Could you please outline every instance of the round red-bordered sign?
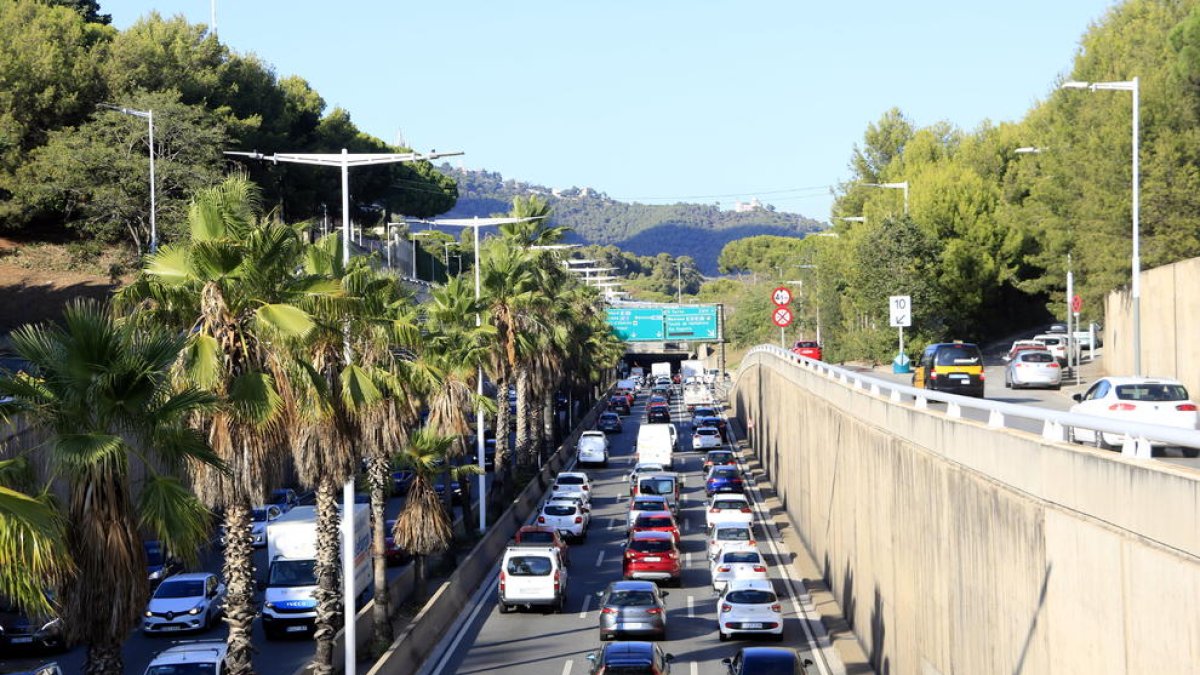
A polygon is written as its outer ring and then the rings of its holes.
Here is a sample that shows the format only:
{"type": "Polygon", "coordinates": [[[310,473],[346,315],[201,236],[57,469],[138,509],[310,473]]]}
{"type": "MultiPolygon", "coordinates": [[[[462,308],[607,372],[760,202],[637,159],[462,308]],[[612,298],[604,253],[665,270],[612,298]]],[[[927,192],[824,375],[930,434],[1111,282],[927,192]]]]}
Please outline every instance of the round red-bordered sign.
{"type": "Polygon", "coordinates": [[[785,306],[789,304],[792,297],[790,290],[785,287],[777,287],[772,293],[772,300],[776,306],[785,306]]]}
{"type": "Polygon", "coordinates": [[[1071,306],[1072,312],[1077,314],[1081,311],[1082,305],[1082,298],[1078,295],[1074,295],[1071,302],[1071,306]]]}
{"type": "Polygon", "coordinates": [[[772,319],[776,326],[783,328],[791,324],[792,318],[792,314],[788,308],[784,307],[777,307],[773,313],[772,319]]]}

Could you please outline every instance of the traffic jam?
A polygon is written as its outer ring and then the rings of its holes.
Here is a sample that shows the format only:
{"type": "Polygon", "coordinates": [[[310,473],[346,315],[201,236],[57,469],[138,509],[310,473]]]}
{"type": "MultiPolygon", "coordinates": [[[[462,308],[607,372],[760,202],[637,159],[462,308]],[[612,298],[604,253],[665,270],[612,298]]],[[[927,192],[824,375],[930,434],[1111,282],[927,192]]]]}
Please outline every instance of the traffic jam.
{"type": "Polygon", "coordinates": [[[812,638],[799,603],[802,587],[782,560],[791,560],[758,497],[714,391],[714,378],[665,373],[661,371],[620,381],[594,429],[580,434],[575,464],[558,474],[539,509],[505,550],[494,581],[481,603],[493,602],[496,610],[467,621],[454,641],[469,640],[466,647],[450,650],[424,672],[648,673],[826,673],[809,646],[812,638]]]}

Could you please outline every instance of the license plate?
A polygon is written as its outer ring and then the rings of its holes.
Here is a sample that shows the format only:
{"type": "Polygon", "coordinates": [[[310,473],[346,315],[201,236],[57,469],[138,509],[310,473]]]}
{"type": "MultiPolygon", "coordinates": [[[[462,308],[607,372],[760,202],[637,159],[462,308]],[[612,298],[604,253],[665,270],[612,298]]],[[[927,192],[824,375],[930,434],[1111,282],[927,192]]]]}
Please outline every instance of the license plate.
{"type": "Polygon", "coordinates": [[[760,623],[743,623],[742,626],[745,629],[762,629],[764,624],[760,623]]]}
{"type": "Polygon", "coordinates": [[[294,632],[306,632],[307,628],[302,625],[297,625],[295,626],[289,626],[285,628],[285,632],[293,633],[294,632]]]}
{"type": "Polygon", "coordinates": [[[644,558],[645,563],[646,562],[659,562],[661,561],[661,557],[655,556],[651,556],[653,557],[648,557],[644,558]]]}
{"type": "Polygon", "coordinates": [[[181,630],[183,627],[179,625],[164,625],[160,628],[164,631],[174,631],[181,630]]]}
{"type": "Polygon", "coordinates": [[[969,379],[969,375],[963,374],[950,374],[949,377],[953,379],[962,380],[969,379]]]}
{"type": "Polygon", "coordinates": [[[11,644],[28,644],[33,642],[33,637],[15,637],[11,639],[11,644]]]}

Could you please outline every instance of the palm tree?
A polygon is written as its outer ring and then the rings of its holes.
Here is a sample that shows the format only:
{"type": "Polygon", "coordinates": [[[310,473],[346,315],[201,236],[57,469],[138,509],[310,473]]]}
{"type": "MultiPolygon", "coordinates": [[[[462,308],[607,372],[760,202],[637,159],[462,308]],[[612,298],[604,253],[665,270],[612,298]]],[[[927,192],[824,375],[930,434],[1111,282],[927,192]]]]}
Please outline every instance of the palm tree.
{"type": "MultiPolygon", "coordinates": [[[[47,490],[33,496],[14,488],[28,489],[34,483],[30,461],[23,456],[0,461],[0,559],[11,562],[0,566],[0,594],[33,616],[46,617],[53,615],[56,609],[45,591],[60,587],[75,571],[66,546],[66,522],[47,490]]],[[[0,405],[0,419],[7,423],[12,404],[4,403],[0,405]]],[[[0,392],[7,391],[6,379],[0,381],[0,392]]]]}
{"type": "Polygon", "coordinates": [[[214,398],[194,388],[174,389],[169,372],[185,346],[186,338],[160,329],[135,330],[132,326],[119,326],[107,308],[89,301],[70,304],[64,313],[64,325],[24,326],[12,335],[13,349],[34,366],[34,375],[3,380],[0,386],[11,399],[4,411],[23,415],[31,426],[48,434],[44,449],[52,474],[65,480],[67,491],[67,548],[78,567],[78,574],[66,585],[63,600],[68,636],[88,643],[84,672],[90,675],[119,675],[123,670],[121,646],[141,617],[147,599],[146,564],[140,528],[150,529],[174,551],[195,552],[208,538],[208,511],[174,475],[190,463],[199,463],[219,473],[225,470],[199,434],[186,425],[190,416],[213,406],[214,398]],[[130,474],[135,460],[148,472],[136,496],[130,474]]]}
{"type": "Polygon", "coordinates": [[[194,420],[206,434],[212,449],[230,471],[217,471],[205,465],[195,465],[191,480],[198,496],[209,506],[223,509],[226,543],[223,573],[227,589],[225,619],[229,627],[226,671],[231,675],[253,674],[252,623],[258,613],[254,603],[253,552],[250,530],[250,509],[278,484],[287,458],[289,424],[296,404],[290,379],[295,371],[285,346],[308,335],[316,323],[298,304],[303,300],[339,294],[340,285],[323,278],[296,273],[302,267],[305,245],[302,231],[272,220],[260,221],[258,189],[244,177],[231,177],[221,184],[196,195],[189,210],[190,242],[165,246],[149,258],[137,281],[117,293],[117,303],[132,324],[166,326],[189,337],[177,371],[182,381],[191,382],[216,396],[221,405],[194,420]]]}

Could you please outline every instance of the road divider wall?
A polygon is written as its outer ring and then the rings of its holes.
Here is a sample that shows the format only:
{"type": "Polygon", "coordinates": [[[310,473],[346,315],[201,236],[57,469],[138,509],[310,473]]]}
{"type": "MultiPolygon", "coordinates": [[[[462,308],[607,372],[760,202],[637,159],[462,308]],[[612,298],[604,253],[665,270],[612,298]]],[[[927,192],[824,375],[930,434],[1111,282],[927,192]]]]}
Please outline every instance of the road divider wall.
{"type": "Polygon", "coordinates": [[[877,672],[893,675],[1004,673],[1035,675],[1194,673],[1200,660],[1200,472],[1151,460],[1128,459],[1116,453],[1045,441],[1038,436],[948,416],[936,407],[923,410],[889,400],[769,352],[754,352],[744,359],[730,395],[731,407],[778,492],[779,498],[877,672]]]}

